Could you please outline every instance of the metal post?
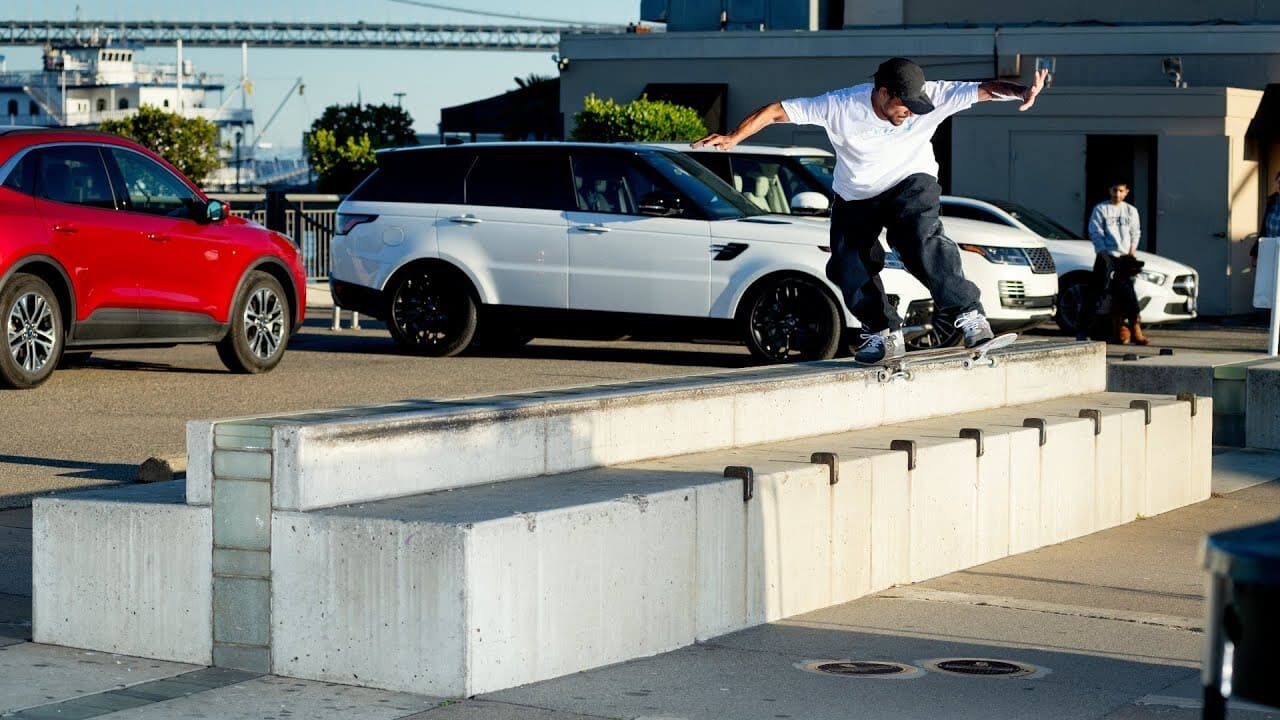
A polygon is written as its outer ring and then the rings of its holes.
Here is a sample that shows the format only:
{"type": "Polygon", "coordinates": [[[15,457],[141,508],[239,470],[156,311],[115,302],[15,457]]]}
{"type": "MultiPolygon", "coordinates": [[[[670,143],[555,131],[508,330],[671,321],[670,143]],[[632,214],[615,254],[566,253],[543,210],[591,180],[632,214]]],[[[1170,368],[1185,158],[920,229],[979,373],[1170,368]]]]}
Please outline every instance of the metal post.
{"type": "Polygon", "coordinates": [[[238,193],[241,191],[241,144],[244,133],[240,130],[235,131],[235,157],[234,161],[235,167],[235,192],[238,193]]]}

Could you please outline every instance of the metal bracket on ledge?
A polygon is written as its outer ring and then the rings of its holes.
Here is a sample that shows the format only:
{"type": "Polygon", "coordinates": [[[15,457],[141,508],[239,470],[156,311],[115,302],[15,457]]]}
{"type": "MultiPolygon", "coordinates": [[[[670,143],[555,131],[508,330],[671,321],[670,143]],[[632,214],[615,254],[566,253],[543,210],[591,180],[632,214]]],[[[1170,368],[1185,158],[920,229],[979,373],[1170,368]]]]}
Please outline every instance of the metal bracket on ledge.
{"type": "Polygon", "coordinates": [[[1198,396],[1194,393],[1185,392],[1177,394],[1176,399],[1179,401],[1185,401],[1190,403],[1191,416],[1196,416],[1198,412],[1198,396]]]}
{"type": "Polygon", "coordinates": [[[1094,423],[1094,436],[1100,435],[1102,430],[1102,413],[1100,409],[1081,409],[1078,414],[1078,417],[1092,419],[1094,423]]]}
{"type": "Polygon", "coordinates": [[[892,440],[890,446],[891,450],[907,452],[908,470],[915,470],[917,465],[917,444],[915,440],[892,440]]]}
{"type": "Polygon", "coordinates": [[[723,477],[741,479],[743,484],[743,502],[749,502],[754,496],[754,473],[753,468],[746,466],[726,466],[723,472],[723,477]]]}
{"type": "Polygon", "coordinates": [[[1144,411],[1146,425],[1150,425],[1152,417],[1152,404],[1150,400],[1134,400],[1130,402],[1129,407],[1133,409],[1140,409],[1144,411]]]}
{"type": "Polygon", "coordinates": [[[1044,446],[1047,441],[1047,424],[1045,418],[1027,418],[1022,423],[1023,427],[1034,428],[1039,429],[1039,445],[1044,446]]]}
{"type": "Polygon", "coordinates": [[[976,457],[982,457],[985,453],[985,449],[984,434],[982,429],[974,428],[964,428],[959,431],[959,437],[964,438],[970,438],[976,441],[976,457]]]}
{"type": "Polygon", "coordinates": [[[836,485],[839,481],[839,459],[837,453],[825,452],[816,452],[811,454],[810,462],[817,464],[824,464],[828,466],[829,470],[829,485],[836,485]]]}

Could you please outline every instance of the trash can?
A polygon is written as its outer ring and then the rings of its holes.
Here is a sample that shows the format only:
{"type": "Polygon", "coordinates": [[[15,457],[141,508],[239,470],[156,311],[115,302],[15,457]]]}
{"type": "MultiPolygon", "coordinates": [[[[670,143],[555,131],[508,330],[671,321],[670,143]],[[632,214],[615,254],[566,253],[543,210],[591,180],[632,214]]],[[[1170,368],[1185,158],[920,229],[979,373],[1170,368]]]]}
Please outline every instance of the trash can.
{"type": "Polygon", "coordinates": [[[1206,539],[1203,556],[1204,567],[1210,572],[1205,651],[1202,670],[1202,683],[1204,687],[1204,718],[1225,718],[1226,704],[1232,698],[1280,709],[1280,607],[1280,520],[1212,534],[1206,539]]]}

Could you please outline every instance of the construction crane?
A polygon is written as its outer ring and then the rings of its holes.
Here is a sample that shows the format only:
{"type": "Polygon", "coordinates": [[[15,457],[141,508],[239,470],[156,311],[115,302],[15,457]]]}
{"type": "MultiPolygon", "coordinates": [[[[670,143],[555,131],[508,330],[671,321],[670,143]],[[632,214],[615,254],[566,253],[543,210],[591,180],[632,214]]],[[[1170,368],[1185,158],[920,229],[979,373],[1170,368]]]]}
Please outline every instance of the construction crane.
{"type": "Polygon", "coordinates": [[[293,85],[286,93],[284,97],[274,111],[265,124],[255,130],[255,138],[252,147],[264,149],[270,147],[270,143],[264,143],[263,136],[271,126],[295,91],[301,96],[304,92],[305,88],[302,77],[298,77],[293,85]]]}

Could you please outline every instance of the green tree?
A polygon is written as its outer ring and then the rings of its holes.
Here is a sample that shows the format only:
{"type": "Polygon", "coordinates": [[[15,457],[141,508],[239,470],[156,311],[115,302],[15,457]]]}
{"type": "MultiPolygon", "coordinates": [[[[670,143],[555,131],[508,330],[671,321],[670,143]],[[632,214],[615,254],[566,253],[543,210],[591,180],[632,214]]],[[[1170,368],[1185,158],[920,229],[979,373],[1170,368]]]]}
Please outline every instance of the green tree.
{"type": "Polygon", "coordinates": [[[214,123],[199,117],[185,118],[178,114],[148,105],[142,105],[136,113],[122,119],[105,121],[98,127],[101,131],[128,137],[161,156],[199,185],[215,168],[220,166],[218,129],[214,123]]]}
{"type": "Polygon", "coordinates": [[[323,192],[346,193],[353,189],[376,164],[373,150],[416,144],[412,117],[401,107],[383,104],[339,104],[327,107],[303,137],[309,163],[318,176],[318,189],[323,192]]]}
{"type": "Polygon", "coordinates": [[[499,121],[503,129],[503,138],[509,140],[538,140],[561,139],[563,135],[561,116],[559,108],[559,79],[531,74],[524,78],[517,77],[513,78],[519,89],[507,93],[508,103],[499,115],[499,121]]]}
{"type": "Polygon", "coordinates": [[[624,105],[616,103],[613,99],[602,100],[593,94],[585,98],[583,110],[574,115],[573,139],[594,142],[617,142],[621,141],[650,142],[664,141],[680,142],[697,140],[708,133],[699,115],[693,109],[668,102],[650,100],[645,96],[624,105]]]}
{"type": "Polygon", "coordinates": [[[318,177],[317,189],[321,192],[338,193],[350,192],[377,164],[373,145],[368,135],[363,134],[358,138],[348,137],[340,142],[333,131],[321,128],[305,134],[306,151],[310,165],[318,177]]]}

